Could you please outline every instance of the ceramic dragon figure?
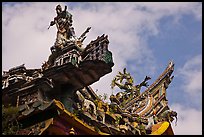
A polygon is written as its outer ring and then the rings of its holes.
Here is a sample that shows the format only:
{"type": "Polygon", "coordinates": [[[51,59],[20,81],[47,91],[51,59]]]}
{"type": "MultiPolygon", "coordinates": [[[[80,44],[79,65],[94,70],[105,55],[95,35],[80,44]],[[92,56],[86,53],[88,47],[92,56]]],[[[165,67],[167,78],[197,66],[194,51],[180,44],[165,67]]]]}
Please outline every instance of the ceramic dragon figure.
{"type": "Polygon", "coordinates": [[[138,96],[140,95],[140,91],[142,86],[148,87],[149,85],[147,83],[148,80],[151,79],[150,77],[146,76],[144,80],[139,84],[138,85],[134,85],[134,80],[132,76],[127,71],[125,67],[122,72],[119,71],[117,75],[116,75],[112,81],[111,86],[112,90],[115,86],[118,86],[121,90],[125,90],[122,92],[118,92],[116,95],[116,97],[121,103],[126,100],[131,96],[138,96]]]}

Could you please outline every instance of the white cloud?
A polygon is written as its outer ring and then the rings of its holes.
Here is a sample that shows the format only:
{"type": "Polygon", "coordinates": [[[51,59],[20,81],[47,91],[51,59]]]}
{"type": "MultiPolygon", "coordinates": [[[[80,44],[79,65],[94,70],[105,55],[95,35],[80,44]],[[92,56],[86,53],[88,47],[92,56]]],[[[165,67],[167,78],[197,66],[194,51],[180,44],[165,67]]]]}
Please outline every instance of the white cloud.
{"type": "Polygon", "coordinates": [[[77,26],[76,28],[76,32],[81,32],[87,26],[92,26],[92,30],[88,35],[87,42],[94,38],[98,35],[105,33],[109,35],[110,42],[109,47],[113,53],[115,66],[112,73],[107,75],[100,79],[100,81],[93,84],[93,88],[107,93],[111,95],[110,84],[112,79],[118,71],[122,71],[123,67],[128,67],[130,71],[136,72],[136,79],[140,74],[149,75],[153,74],[156,70],[155,58],[150,49],[147,47],[146,38],[151,35],[156,35],[159,33],[158,26],[160,19],[166,16],[174,16],[175,18],[184,14],[190,13],[194,13],[196,9],[194,8],[197,4],[196,3],[190,6],[190,3],[156,3],[158,4],[152,3],[107,3],[99,4],[93,3],[95,4],[88,4],[92,8],[84,8],[84,6],[80,6],[72,11],[75,20],[73,25],[77,26]],[[133,60],[135,64],[127,64],[127,60],[133,60]],[[139,34],[145,30],[145,35],[141,35],[139,34]],[[141,68],[142,64],[146,67],[141,68]],[[80,31],[79,29],[83,27],[80,31]],[[83,22],[83,24],[80,23],[83,22]]]}
{"type": "Polygon", "coordinates": [[[177,19],[177,17],[179,17],[183,14],[192,14],[194,15],[196,19],[201,20],[202,18],[202,3],[194,2],[167,2],[163,3],[159,2],[155,3],[156,2],[145,2],[144,4],[143,2],[143,7],[147,8],[150,13],[160,14],[165,16],[168,12],[168,16],[171,15],[175,16],[176,17],[175,19],[177,19]]]}
{"type": "Polygon", "coordinates": [[[181,87],[183,88],[185,92],[189,93],[191,95],[196,95],[197,93],[201,93],[202,91],[202,55],[197,55],[186,62],[183,67],[178,70],[178,75],[181,76],[184,81],[184,85],[181,87]]]}
{"type": "MultiPolygon", "coordinates": [[[[115,56],[120,57],[119,61],[115,63],[126,63],[127,59],[133,58],[142,60],[145,56],[148,66],[153,66],[154,59],[152,54],[144,43],[144,39],[138,34],[144,30],[148,32],[147,35],[155,35],[159,32],[157,27],[159,19],[165,16],[172,14],[177,15],[186,12],[195,12],[193,8],[187,8],[189,3],[139,3],[89,3],[87,8],[80,7],[80,6],[69,11],[74,15],[74,25],[76,33],[79,35],[89,26],[93,27],[91,31],[88,35],[85,45],[91,40],[104,33],[109,35],[110,43],[110,49],[114,52],[115,56]],[[145,7],[145,11],[140,7],[145,7]]],[[[53,45],[55,37],[56,30],[52,28],[47,30],[48,25],[50,21],[55,15],[55,6],[60,3],[22,3],[16,4],[13,7],[3,6],[2,26],[3,30],[3,69],[9,69],[9,67],[17,65],[22,62],[26,63],[28,67],[38,67],[42,64],[37,63],[44,61],[50,53],[49,48],[53,45]]]]}
{"type": "Polygon", "coordinates": [[[189,106],[190,105],[195,106],[199,109],[201,109],[202,105],[202,55],[197,55],[193,57],[186,62],[185,63],[183,66],[184,67],[178,68],[178,69],[175,73],[177,78],[178,76],[181,80],[180,87],[177,88],[180,88],[188,99],[189,106]]]}
{"type": "MultiPolygon", "coordinates": [[[[200,107],[201,105],[202,107],[202,55],[198,55],[193,57],[184,64],[183,67],[178,69],[176,78],[177,77],[181,77],[182,81],[184,82],[179,84],[181,84],[182,91],[186,92],[185,96],[188,96],[188,102],[190,102],[190,104],[195,104],[200,107]]],[[[173,105],[169,107],[173,110],[177,111],[178,115],[178,123],[176,127],[174,124],[172,124],[174,132],[177,135],[201,135],[202,133],[202,109],[198,108],[198,109],[187,107],[185,106],[187,105],[177,104],[173,104],[173,105]]]]}
{"type": "Polygon", "coordinates": [[[2,15],[2,48],[3,46],[2,53],[2,62],[3,64],[2,69],[7,70],[12,67],[25,63],[28,68],[38,68],[42,65],[40,64],[47,59],[50,53],[49,48],[54,44],[56,30],[54,29],[47,30],[49,23],[53,18],[55,16],[55,12],[52,11],[55,9],[56,3],[49,3],[51,4],[43,3],[18,3],[12,6],[7,5],[3,6],[2,15]]]}
{"type": "Polygon", "coordinates": [[[182,106],[182,105],[177,104],[173,104],[170,108],[178,113],[178,118],[177,125],[176,127],[173,120],[172,127],[175,135],[202,135],[202,111],[191,108],[187,108],[182,106]]]}

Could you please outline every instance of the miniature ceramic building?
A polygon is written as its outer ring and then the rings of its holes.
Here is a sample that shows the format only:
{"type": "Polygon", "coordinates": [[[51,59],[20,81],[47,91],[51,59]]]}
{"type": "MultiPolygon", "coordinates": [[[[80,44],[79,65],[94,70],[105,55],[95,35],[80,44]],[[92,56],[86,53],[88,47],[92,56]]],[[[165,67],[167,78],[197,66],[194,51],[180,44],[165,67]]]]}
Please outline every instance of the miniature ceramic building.
{"type": "Polygon", "coordinates": [[[16,134],[21,135],[142,135],[146,134],[153,135],[157,135],[174,134],[170,123],[177,117],[177,113],[168,107],[168,101],[166,98],[166,91],[173,78],[172,74],[174,69],[174,65],[172,61],[154,83],[149,86],[146,84],[150,77],[146,77],[142,83],[135,85],[132,76],[126,70],[126,68],[115,77],[112,83],[112,88],[117,85],[121,90],[115,95],[111,95],[110,98],[111,103],[104,102],[93,90],[90,85],[97,81],[102,77],[111,72],[114,65],[112,57],[112,53],[108,49],[109,40],[107,35],[98,36],[95,40],[91,41],[85,48],[82,48],[83,41],[91,28],[90,27],[78,38],[74,35],[74,31],[70,22],[71,14],[64,10],[58,5],[56,9],[58,14],[51,23],[51,26],[56,25],[58,30],[55,44],[51,48],[51,54],[40,69],[27,69],[24,64],[10,69],[9,71],[4,71],[2,78],[2,102],[5,106],[9,104],[19,107],[19,113],[18,120],[22,127],[16,134]],[[148,88],[144,91],[140,92],[142,85],[148,88]],[[121,83],[124,79],[127,83],[121,83]]]}

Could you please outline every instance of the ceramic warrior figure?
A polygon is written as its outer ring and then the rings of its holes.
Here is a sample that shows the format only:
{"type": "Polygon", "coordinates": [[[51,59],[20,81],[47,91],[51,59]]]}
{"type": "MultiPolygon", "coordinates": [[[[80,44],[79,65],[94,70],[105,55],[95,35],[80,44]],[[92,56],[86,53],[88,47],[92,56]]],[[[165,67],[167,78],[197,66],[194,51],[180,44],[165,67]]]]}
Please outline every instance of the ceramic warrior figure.
{"type": "Polygon", "coordinates": [[[47,28],[49,29],[49,27],[54,25],[56,25],[57,29],[57,36],[55,44],[55,46],[61,48],[68,42],[76,39],[75,32],[74,33],[74,28],[72,26],[72,22],[73,22],[72,18],[72,14],[71,14],[67,11],[65,10],[67,10],[67,6],[65,6],[65,8],[62,12],[62,7],[59,5],[56,6],[56,11],[57,15],[54,19],[54,21],[51,21],[50,24],[51,25],[47,28]]]}

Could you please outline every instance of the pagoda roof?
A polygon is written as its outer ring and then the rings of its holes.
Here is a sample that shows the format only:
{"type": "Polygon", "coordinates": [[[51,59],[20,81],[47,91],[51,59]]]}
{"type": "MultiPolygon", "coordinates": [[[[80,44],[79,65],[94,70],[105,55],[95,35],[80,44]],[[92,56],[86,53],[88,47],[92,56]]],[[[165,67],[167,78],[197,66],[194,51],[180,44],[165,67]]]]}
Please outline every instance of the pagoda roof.
{"type": "MultiPolygon", "coordinates": [[[[154,83],[150,85],[147,89],[138,96],[134,98],[130,98],[129,102],[128,100],[127,102],[124,106],[123,109],[125,109],[131,106],[131,103],[132,105],[135,101],[140,100],[140,98],[146,97],[151,94],[151,95],[154,93],[150,92],[154,90],[153,89],[157,87],[160,83],[160,82],[166,78],[166,80],[168,80],[169,82],[170,77],[173,72],[174,68],[174,66],[173,62],[170,62],[166,68],[160,76],[156,79],[154,83]]],[[[167,83],[165,84],[169,84],[171,83],[167,83]]]]}
{"type": "MultiPolygon", "coordinates": [[[[34,102],[30,104],[26,104],[19,106],[19,108],[20,116],[18,117],[19,121],[19,122],[23,124],[23,128],[27,128],[29,127],[37,124],[44,121],[49,121],[49,123],[43,131],[47,129],[48,127],[53,122],[50,122],[51,119],[57,116],[63,117],[64,120],[68,123],[73,125],[73,126],[78,128],[86,133],[90,135],[109,135],[106,133],[104,133],[100,131],[96,132],[94,128],[95,127],[90,126],[78,118],[72,113],[71,113],[65,109],[64,105],[61,102],[54,99],[51,102],[39,101],[34,102]]],[[[39,134],[42,134],[42,132],[39,132],[39,134]]]]}
{"type": "MultiPolygon", "coordinates": [[[[61,131],[57,131],[62,129],[63,128],[58,129],[57,127],[53,126],[56,116],[61,117],[64,121],[70,125],[70,124],[74,127],[76,127],[81,130],[85,133],[91,135],[108,135],[112,133],[121,134],[123,133],[119,130],[111,126],[109,126],[100,122],[95,121],[97,120],[92,120],[93,125],[97,127],[102,127],[99,129],[103,131],[96,131],[94,127],[87,124],[87,123],[80,119],[74,114],[66,110],[64,106],[61,102],[54,99],[50,102],[47,102],[37,101],[31,104],[27,104],[30,106],[26,108],[26,105],[19,106],[19,111],[21,114],[18,118],[20,123],[23,123],[24,126],[24,133],[28,127],[34,127],[34,125],[36,125],[40,126],[44,121],[44,126],[39,129],[40,130],[35,132],[39,135],[43,134],[46,130],[49,131],[51,130],[57,134],[66,134],[61,131]]],[[[158,135],[173,134],[173,131],[170,123],[166,121],[164,121],[153,125],[152,129],[152,133],[149,135],[158,135]]],[[[131,131],[126,131],[126,133],[133,134],[131,131]]],[[[18,132],[23,132],[23,130],[21,131],[18,132]]],[[[83,115],[87,116],[86,114],[83,115]]]]}

